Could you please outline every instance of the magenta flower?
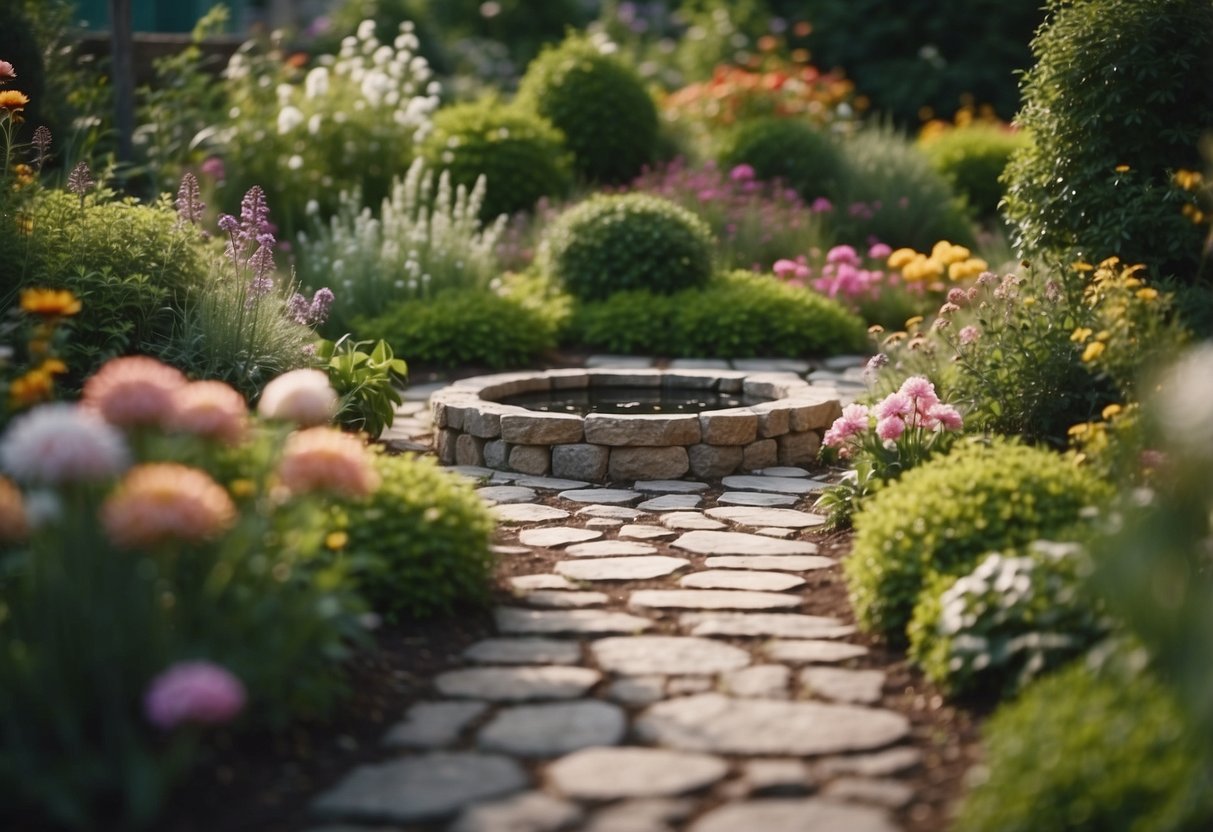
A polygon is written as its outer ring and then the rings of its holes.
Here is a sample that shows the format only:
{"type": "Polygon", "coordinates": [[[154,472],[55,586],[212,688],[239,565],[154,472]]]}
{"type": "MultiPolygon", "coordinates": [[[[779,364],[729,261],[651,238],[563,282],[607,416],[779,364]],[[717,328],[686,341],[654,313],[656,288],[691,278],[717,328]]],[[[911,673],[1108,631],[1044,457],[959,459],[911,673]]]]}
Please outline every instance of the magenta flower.
{"type": "Polygon", "coordinates": [[[166,731],[186,723],[203,724],[220,724],[230,721],[243,710],[246,700],[246,691],[240,680],[225,668],[207,661],[178,662],[152,680],[144,699],[144,711],[149,722],[166,731]]]}
{"type": "Polygon", "coordinates": [[[755,169],[751,166],[743,163],[736,166],[731,170],[729,175],[732,180],[738,182],[746,182],[754,179],[756,175],[755,169]]]}
{"type": "Polygon", "coordinates": [[[225,180],[226,176],[225,166],[223,161],[220,157],[212,156],[202,162],[199,168],[201,173],[214,179],[220,181],[225,180]]]}
{"type": "Polygon", "coordinates": [[[860,262],[858,255],[855,249],[848,245],[837,245],[829,250],[826,257],[827,263],[834,264],[844,264],[852,266],[858,266],[860,262]]]}
{"type": "Polygon", "coordinates": [[[833,204],[827,199],[823,197],[819,197],[811,203],[810,210],[814,213],[828,213],[834,210],[833,204]]]}
{"type": "Polygon", "coordinates": [[[880,439],[885,441],[896,440],[901,437],[905,430],[906,426],[903,420],[894,416],[879,420],[877,426],[877,434],[880,439]]]}
{"type": "Polygon", "coordinates": [[[871,245],[867,254],[868,258],[875,260],[885,260],[892,252],[891,247],[884,243],[878,242],[871,245]]]}

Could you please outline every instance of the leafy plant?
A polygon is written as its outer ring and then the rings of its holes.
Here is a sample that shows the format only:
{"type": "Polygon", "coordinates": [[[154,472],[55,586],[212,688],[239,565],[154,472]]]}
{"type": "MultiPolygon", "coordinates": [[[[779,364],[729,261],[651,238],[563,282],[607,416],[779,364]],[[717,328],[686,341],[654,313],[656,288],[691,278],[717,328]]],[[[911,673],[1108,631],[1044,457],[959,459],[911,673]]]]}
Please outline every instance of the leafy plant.
{"type": "Polygon", "coordinates": [[[395,385],[407,382],[407,364],[401,359],[396,358],[386,341],[355,341],[345,336],[336,342],[321,340],[316,351],[317,360],[327,371],[330,383],[340,398],[335,421],[349,429],[364,431],[374,439],[393,424],[396,406],[403,402],[395,385]],[[363,351],[369,346],[370,352],[363,351]]]}
{"type": "Polygon", "coordinates": [[[803,199],[810,200],[819,197],[831,197],[840,192],[836,180],[842,166],[842,154],[832,138],[806,120],[780,117],[770,117],[745,121],[735,128],[724,141],[718,160],[729,168],[742,164],[750,165],[760,180],[780,180],[798,192],[803,199]]]}
{"type": "Polygon", "coordinates": [[[1030,146],[1031,140],[1026,132],[1012,129],[1006,125],[981,121],[971,122],[935,130],[925,128],[919,137],[917,144],[934,169],[948,181],[955,192],[963,196],[969,209],[977,218],[996,218],[1004,190],[1000,178],[1012,154],[1030,146]]]}

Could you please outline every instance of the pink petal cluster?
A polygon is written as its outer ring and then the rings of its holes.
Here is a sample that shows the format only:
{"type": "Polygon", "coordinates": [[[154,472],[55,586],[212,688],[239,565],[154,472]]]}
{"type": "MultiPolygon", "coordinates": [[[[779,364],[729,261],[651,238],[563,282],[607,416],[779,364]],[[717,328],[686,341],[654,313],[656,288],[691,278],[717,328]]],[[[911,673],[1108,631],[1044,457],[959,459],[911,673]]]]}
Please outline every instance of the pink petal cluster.
{"type": "Polygon", "coordinates": [[[895,440],[903,434],[906,428],[923,428],[929,430],[943,429],[949,431],[962,430],[964,420],[953,406],[940,402],[933,383],[923,376],[913,376],[905,380],[899,390],[889,395],[873,409],[877,418],[877,435],[883,440],[895,440]]]}
{"type": "Polygon", "coordinates": [[[279,479],[286,488],[296,494],[325,491],[357,497],[369,495],[378,487],[379,478],[373,467],[371,459],[362,442],[355,437],[330,428],[318,427],[292,433],[287,439],[278,471],[279,479]]]}
{"type": "Polygon", "coordinates": [[[101,507],[101,523],[111,541],[123,548],[146,548],[169,542],[200,542],[213,538],[230,528],[236,522],[236,507],[227,492],[203,471],[175,463],[150,463],[134,467],[123,479],[101,507]]]}
{"type": "Polygon", "coordinates": [[[121,427],[133,427],[163,425],[172,411],[174,395],[188,383],[184,375],[176,369],[147,356],[129,356],[109,361],[87,380],[83,388],[82,405],[97,412],[109,423],[121,427]]]}
{"type": "Polygon", "coordinates": [[[958,336],[960,345],[965,346],[969,345],[977,341],[982,336],[979,328],[973,325],[967,325],[959,330],[958,336]]]}
{"type": "Polygon", "coordinates": [[[153,679],[144,697],[144,709],[147,719],[160,729],[169,730],[186,723],[210,725],[229,722],[243,710],[247,696],[243,683],[227,669],[207,661],[190,661],[175,664],[153,679]]]}
{"type": "Polygon", "coordinates": [[[777,260],[772,267],[776,276],[785,281],[801,286],[811,273],[802,256],[796,260],[784,259],[777,260]]]}
{"type": "Polygon", "coordinates": [[[0,467],[18,482],[41,485],[57,485],[82,482],[97,483],[107,481],[127,468],[131,458],[124,437],[119,431],[93,413],[78,406],[60,403],[39,407],[17,417],[12,421],[0,442],[0,467]]]}
{"type": "Polygon", "coordinates": [[[231,386],[219,381],[202,381],[188,384],[174,393],[171,411],[167,420],[167,427],[173,430],[200,436],[231,445],[239,444],[246,436],[249,422],[247,406],[243,396],[231,386]]]}
{"type": "Polygon", "coordinates": [[[272,380],[264,389],[258,405],[258,413],[267,418],[289,421],[302,426],[314,426],[328,423],[336,412],[337,404],[337,395],[330,385],[327,374],[317,369],[301,369],[288,372],[272,380]]]}
{"type": "Polygon", "coordinates": [[[840,457],[845,458],[850,456],[849,440],[866,432],[870,426],[870,412],[867,407],[859,404],[850,404],[843,408],[842,416],[836,419],[823,437],[823,445],[838,449],[840,457]]]}

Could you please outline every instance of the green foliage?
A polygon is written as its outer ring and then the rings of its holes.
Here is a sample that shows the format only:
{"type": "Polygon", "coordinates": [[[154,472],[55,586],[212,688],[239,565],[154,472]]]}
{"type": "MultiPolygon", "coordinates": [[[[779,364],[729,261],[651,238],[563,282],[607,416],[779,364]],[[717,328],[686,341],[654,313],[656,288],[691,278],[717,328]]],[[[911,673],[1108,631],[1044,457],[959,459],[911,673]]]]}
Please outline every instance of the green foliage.
{"type": "Polygon", "coordinates": [[[1207,786],[1207,749],[1193,741],[1170,693],[1148,673],[1106,669],[1097,673],[1078,661],[1069,668],[1035,684],[1016,701],[1002,707],[987,724],[984,733],[986,775],[963,800],[955,828],[961,832],[1193,832],[1208,828],[1213,818],[1207,786]]]}
{"type": "Polygon", "coordinates": [[[644,291],[621,292],[600,301],[583,303],[577,307],[569,336],[585,346],[614,351],[693,357],[734,357],[831,355],[860,349],[865,337],[862,322],[835,302],[811,292],[784,284],[771,277],[741,271],[715,276],[705,287],[663,296],[644,291]]]}
{"type": "Polygon", "coordinates": [[[400,405],[402,400],[394,385],[407,382],[407,364],[401,359],[395,358],[387,341],[354,341],[345,336],[337,342],[321,340],[315,355],[328,374],[330,384],[340,397],[335,421],[348,429],[365,432],[375,439],[394,422],[395,405],[400,405]]]}
{"type": "Polygon", "coordinates": [[[911,657],[932,681],[954,695],[985,693],[1012,695],[1037,677],[1073,659],[1106,635],[1108,626],[1100,614],[1101,605],[1084,590],[1083,583],[1093,568],[1090,557],[1081,545],[1034,541],[1021,553],[990,553],[972,572],[962,577],[938,576],[922,591],[909,628],[911,657]]]}
{"type": "Polygon", "coordinates": [[[560,305],[515,294],[473,293],[446,293],[427,300],[410,301],[393,305],[379,316],[355,319],[354,328],[359,333],[386,340],[413,362],[447,367],[469,364],[500,368],[521,366],[533,360],[541,353],[555,347],[564,312],[560,305]]]}
{"type": "Polygon", "coordinates": [[[1038,64],[1023,79],[1024,107],[1016,120],[1033,134],[1033,144],[1015,154],[1007,171],[1007,218],[1015,228],[1014,243],[1029,254],[1050,250],[1093,262],[1115,253],[1156,273],[1193,278],[1205,230],[1180,212],[1196,200],[1171,180],[1178,168],[1200,169],[1198,141],[1213,119],[1213,6],[1206,0],[1050,0],[1050,24],[1041,30],[1031,45],[1038,64]]]}
{"type": "Polygon", "coordinates": [[[489,547],[494,525],[485,505],[466,481],[443,471],[431,458],[381,455],[375,460],[382,484],[370,498],[338,505],[348,537],[346,554],[358,571],[359,586],[376,611],[394,616],[421,618],[454,611],[459,605],[486,602],[494,559],[489,547]]]}
{"type": "Polygon", "coordinates": [[[895,248],[906,247],[928,252],[938,240],[948,240],[961,245],[972,245],[973,233],[962,206],[946,180],[934,170],[920,151],[902,135],[887,126],[872,126],[858,131],[841,143],[843,161],[837,193],[833,196],[835,229],[840,240],[859,246],[874,238],[895,248]]]}
{"type": "Polygon", "coordinates": [[[500,215],[531,209],[540,198],[565,196],[571,186],[571,159],[565,149],[563,135],[541,116],[491,99],[456,105],[438,111],[434,118],[433,129],[419,149],[419,154],[435,170],[449,170],[453,184],[472,188],[482,176],[487,180],[487,192],[480,210],[480,219],[488,221],[500,215]]]}
{"type": "Polygon", "coordinates": [[[999,180],[1013,152],[1029,147],[1031,142],[1028,134],[986,123],[977,122],[949,129],[936,136],[918,142],[918,146],[933,168],[949,182],[955,192],[965,197],[968,206],[979,218],[994,218],[1005,190],[999,180]]]}
{"type": "Polygon", "coordinates": [[[546,229],[537,259],[541,269],[562,284],[567,291],[581,300],[600,300],[618,291],[646,289],[662,295],[705,284],[712,270],[712,236],[705,223],[689,211],[665,199],[637,193],[618,195],[596,195],[566,211],[546,229]]]}
{"type": "Polygon", "coordinates": [[[557,47],[546,48],[529,66],[519,85],[517,101],[545,117],[565,134],[568,148],[572,151],[577,172],[590,180],[608,183],[623,182],[637,175],[645,164],[653,160],[657,146],[658,120],[655,104],[638,75],[618,58],[604,54],[585,37],[573,34],[557,47]]]}
{"type": "Polygon", "coordinates": [[[902,642],[913,608],[930,579],[937,574],[960,575],[971,570],[984,553],[1017,547],[1042,537],[1047,538],[1077,523],[1081,510],[1108,497],[1105,485],[1074,464],[1073,460],[1047,450],[995,440],[991,443],[966,445],[914,469],[865,500],[854,520],[856,534],[852,554],[844,565],[850,594],[859,621],[865,629],[881,633],[894,642],[902,642]]]}
{"type": "Polygon", "coordinates": [[[816,128],[807,120],[772,117],[742,122],[724,141],[719,157],[721,163],[730,168],[743,163],[752,166],[758,178],[765,180],[780,179],[807,200],[838,193],[837,180],[842,163],[842,153],[828,134],[816,128]]]}

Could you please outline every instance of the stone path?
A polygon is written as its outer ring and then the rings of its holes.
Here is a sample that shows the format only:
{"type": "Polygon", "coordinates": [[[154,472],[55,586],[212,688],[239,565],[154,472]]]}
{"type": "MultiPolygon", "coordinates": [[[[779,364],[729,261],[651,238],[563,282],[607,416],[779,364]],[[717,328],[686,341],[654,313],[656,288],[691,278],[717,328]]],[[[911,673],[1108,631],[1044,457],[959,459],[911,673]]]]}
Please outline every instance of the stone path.
{"type": "MultiPolygon", "coordinates": [[[[498,633],[467,648],[463,665],[433,678],[431,700],[414,705],[383,738],[389,759],[357,768],[313,801],[314,832],[559,832],[896,832],[896,812],[912,810],[916,795],[906,779],[924,761],[906,716],[888,705],[897,695],[848,622],[807,612],[815,581],[839,567],[817,544],[822,519],[808,509],[823,484],[802,469],[781,467],[726,478],[723,482],[641,481],[596,488],[584,483],[466,468],[498,519],[497,557],[538,566],[505,582],[514,598],[494,610],[498,633]]],[[[405,448],[424,430],[424,410],[407,405],[393,442],[405,448]]],[[[816,371],[850,393],[859,379],[854,359],[816,371]]],[[[609,356],[590,361],[618,366],[609,356]]]]}

